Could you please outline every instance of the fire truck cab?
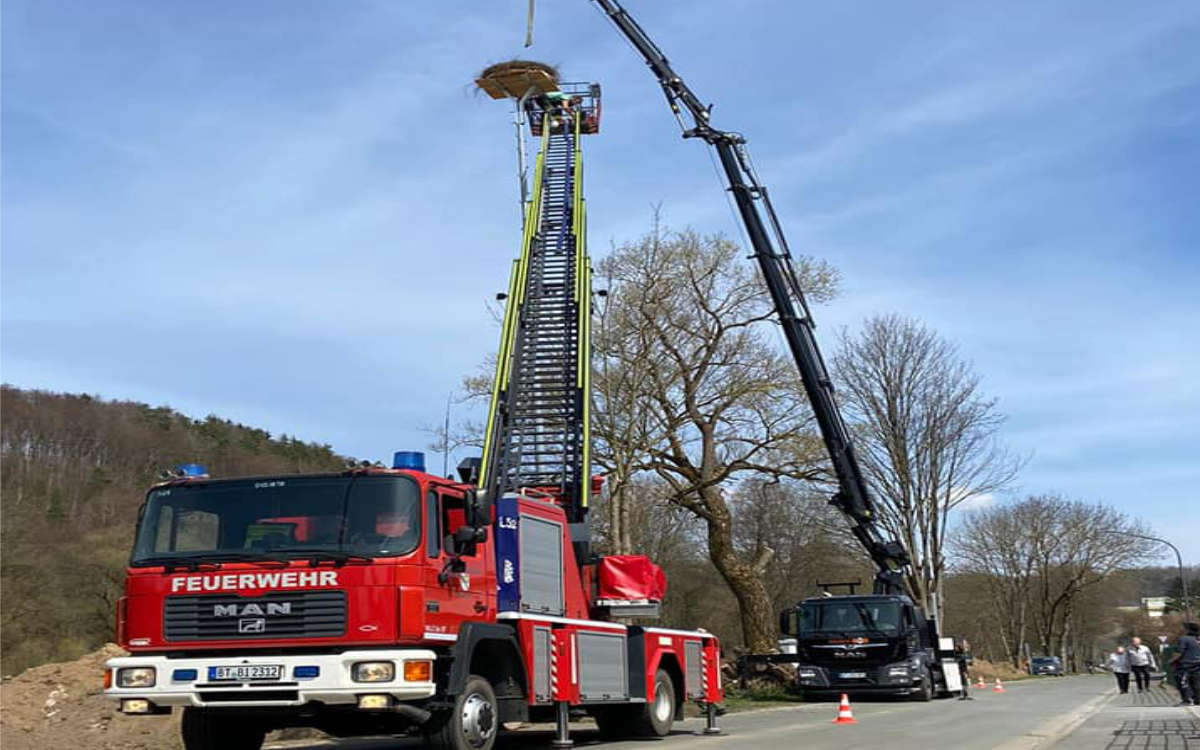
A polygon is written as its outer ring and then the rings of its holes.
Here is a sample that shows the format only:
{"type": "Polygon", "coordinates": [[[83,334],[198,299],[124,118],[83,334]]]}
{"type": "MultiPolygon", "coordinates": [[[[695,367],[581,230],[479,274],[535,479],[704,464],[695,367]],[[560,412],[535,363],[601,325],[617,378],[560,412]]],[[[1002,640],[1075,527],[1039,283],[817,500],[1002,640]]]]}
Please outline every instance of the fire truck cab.
{"type": "Polygon", "coordinates": [[[407,454],[398,454],[397,468],[360,468],[336,474],[220,479],[191,474],[157,485],[147,494],[118,616],[118,639],[132,655],[108,662],[106,692],[128,714],[157,714],[185,708],[183,732],[188,749],[258,747],[269,729],[310,725],[337,736],[423,731],[437,747],[489,747],[502,723],[555,718],[557,705],[586,707],[605,734],[663,734],[681,714],[685,699],[714,703],[721,699],[717,640],[705,632],[632,626],[593,617],[621,605],[646,606],[657,581],[625,578],[602,585],[600,579],[629,570],[627,565],[576,564],[564,510],[549,498],[513,493],[489,504],[481,502],[472,486],[426,473],[407,454]]]}

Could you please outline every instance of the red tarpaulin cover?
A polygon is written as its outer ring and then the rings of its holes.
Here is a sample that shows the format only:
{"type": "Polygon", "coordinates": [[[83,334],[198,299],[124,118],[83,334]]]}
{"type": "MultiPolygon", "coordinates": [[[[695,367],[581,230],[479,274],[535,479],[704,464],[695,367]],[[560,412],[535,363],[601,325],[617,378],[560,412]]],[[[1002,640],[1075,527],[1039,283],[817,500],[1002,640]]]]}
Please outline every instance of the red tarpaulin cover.
{"type": "Polygon", "coordinates": [[[597,586],[599,599],[638,600],[662,601],[667,585],[666,578],[662,570],[647,557],[639,555],[616,555],[602,557],[598,566],[597,586]]]}

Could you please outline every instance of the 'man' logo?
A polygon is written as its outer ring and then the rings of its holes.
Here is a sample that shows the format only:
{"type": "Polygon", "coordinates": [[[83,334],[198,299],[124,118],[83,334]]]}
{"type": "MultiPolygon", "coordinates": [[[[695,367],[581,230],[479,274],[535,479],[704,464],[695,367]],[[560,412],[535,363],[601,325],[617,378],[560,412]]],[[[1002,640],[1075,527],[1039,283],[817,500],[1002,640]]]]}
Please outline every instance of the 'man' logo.
{"type": "Polygon", "coordinates": [[[261,633],[265,632],[266,626],[266,622],[265,618],[246,618],[238,620],[238,633],[261,633]]]}
{"type": "Polygon", "coordinates": [[[290,601],[281,603],[269,602],[264,605],[252,602],[242,605],[237,604],[225,605],[214,605],[213,617],[238,617],[284,615],[292,614],[290,601]]]}

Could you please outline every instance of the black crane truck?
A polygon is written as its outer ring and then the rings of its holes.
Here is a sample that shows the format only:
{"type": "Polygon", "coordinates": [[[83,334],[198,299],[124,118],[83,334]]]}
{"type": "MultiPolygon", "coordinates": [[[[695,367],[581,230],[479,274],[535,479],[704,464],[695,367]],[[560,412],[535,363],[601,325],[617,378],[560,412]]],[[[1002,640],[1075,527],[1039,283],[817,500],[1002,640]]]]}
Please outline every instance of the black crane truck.
{"type": "Polygon", "coordinates": [[[780,631],[796,640],[796,654],[750,655],[739,665],[744,679],[749,679],[755,664],[788,662],[796,664],[795,689],[806,694],[876,694],[906,696],[923,701],[961,690],[961,675],[958,670],[959,653],[955,651],[953,642],[940,645],[935,625],[908,596],[901,594],[850,595],[808,598],[782,613],[780,619],[780,631]]]}
{"type": "Polygon", "coordinates": [[[829,501],[849,518],[852,532],[877,567],[872,594],[807,599],[781,615],[781,632],[797,639],[797,653],[749,655],[741,658],[743,674],[757,665],[791,662],[797,665],[797,689],[806,692],[881,692],[912,695],[921,700],[963,689],[953,639],[940,637],[936,623],[904,592],[903,579],[911,559],[901,543],[885,538],[876,520],[876,509],[834,396],[834,388],[814,335],[815,324],[796,275],[784,233],[765,186],[758,180],[741,133],[715,128],[710,121],[711,111],[674,70],[664,54],[617,0],[592,0],[644,58],[687,138],[699,138],[714,149],[736,206],[815,416],[839,487],[829,501]]]}

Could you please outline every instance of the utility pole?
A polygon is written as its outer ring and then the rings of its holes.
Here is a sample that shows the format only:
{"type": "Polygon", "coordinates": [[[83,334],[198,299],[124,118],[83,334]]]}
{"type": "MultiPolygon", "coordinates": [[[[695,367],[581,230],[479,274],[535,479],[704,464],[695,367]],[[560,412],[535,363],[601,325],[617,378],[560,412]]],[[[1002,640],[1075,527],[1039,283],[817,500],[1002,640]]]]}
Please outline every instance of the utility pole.
{"type": "Polygon", "coordinates": [[[450,412],[453,395],[453,391],[448,393],[444,418],[442,447],[443,457],[443,469],[442,476],[450,477],[448,470],[449,442],[450,416],[450,412]]]}

